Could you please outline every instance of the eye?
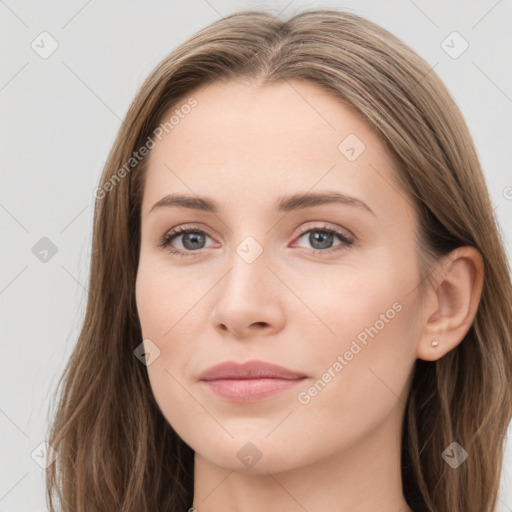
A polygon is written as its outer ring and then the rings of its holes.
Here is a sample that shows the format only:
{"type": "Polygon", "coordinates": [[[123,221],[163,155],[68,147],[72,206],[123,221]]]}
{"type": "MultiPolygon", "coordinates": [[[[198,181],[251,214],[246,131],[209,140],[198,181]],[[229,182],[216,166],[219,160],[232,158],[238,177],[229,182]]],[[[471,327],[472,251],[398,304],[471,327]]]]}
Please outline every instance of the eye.
{"type": "Polygon", "coordinates": [[[309,251],[314,254],[323,253],[321,254],[336,252],[353,245],[354,240],[340,230],[335,228],[330,228],[325,225],[320,226],[316,226],[302,231],[298,239],[305,238],[312,247],[313,248],[309,251]],[[332,245],[337,237],[341,242],[340,244],[334,246],[332,245]]]}
{"type": "Polygon", "coordinates": [[[168,248],[175,239],[181,238],[181,242],[182,248],[177,249],[173,248],[168,249],[168,252],[182,256],[192,256],[200,250],[204,248],[205,241],[207,237],[210,238],[203,230],[191,226],[189,227],[178,227],[167,233],[162,237],[158,244],[159,247],[168,248]]]}

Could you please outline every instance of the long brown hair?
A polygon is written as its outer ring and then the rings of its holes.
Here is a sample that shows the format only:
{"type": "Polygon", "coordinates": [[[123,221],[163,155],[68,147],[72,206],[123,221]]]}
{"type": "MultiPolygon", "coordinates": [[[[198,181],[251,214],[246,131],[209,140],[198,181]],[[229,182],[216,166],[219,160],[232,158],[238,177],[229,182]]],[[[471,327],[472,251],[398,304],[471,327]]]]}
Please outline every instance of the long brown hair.
{"type": "Polygon", "coordinates": [[[285,22],[267,11],[241,11],[211,24],[186,41],[161,62],[143,84],[127,112],[106,163],[96,195],[88,302],[81,334],[57,387],[61,390],[48,441],[59,455],[47,471],[47,496],[51,512],[58,497],[62,511],[184,511],[193,501],[193,450],[182,441],[166,421],[154,399],[145,367],[133,353],[142,340],[135,300],[135,285],[140,245],[140,212],[146,157],[141,159],[138,150],[149,143],[172,108],[189,103],[196,88],[219,80],[248,79],[263,85],[298,78],[318,85],[354,107],[378,133],[398,163],[397,176],[415,209],[419,224],[417,251],[422,278],[419,290],[427,286],[437,259],[459,246],[474,246],[482,255],[486,272],[477,316],[462,343],[436,362],[416,360],[402,431],[402,471],[404,494],[412,510],[439,512],[493,512],[497,500],[506,430],[512,415],[512,289],[510,270],[477,155],[465,121],[445,86],[422,58],[389,32],[358,15],[329,9],[303,11],[285,22]],[[455,471],[440,455],[455,440],[470,454],[455,471]]]}

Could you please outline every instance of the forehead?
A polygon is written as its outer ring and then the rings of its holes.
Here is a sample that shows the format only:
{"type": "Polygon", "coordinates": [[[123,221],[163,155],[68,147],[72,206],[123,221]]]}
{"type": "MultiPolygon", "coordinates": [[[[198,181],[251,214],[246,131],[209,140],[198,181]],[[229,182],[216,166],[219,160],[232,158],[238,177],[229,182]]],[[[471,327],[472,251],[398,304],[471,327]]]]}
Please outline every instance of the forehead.
{"type": "Polygon", "coordinates": [[[175,191],[208,195],[232,200],[244,190],[253,194],[243,194],[243,199],[256,198],[262,200],[283,194],[309,190],[313,188],[334,189],[369,198],[374,194],[374,201],[379,202],[378,193],[384,182],[393,180],[393,161],[379,138],[357,111],[317,85],[307,82],[294,80],[260,87],[245,81],[218,82],[196,89],[162,118],[164,122],[192,98],[196,101],[195,108],[182,110],[172,125],[156,143],[149,156],[142,211],[147,211],[163,194],[175,191]]]}
{"type": "MultiPolygon", "coordinates": [[[[307,147],[317,146],[318,152],[326,151],[326,157],[334,151],[338,157],[338,142],[343,133],[353,133],[373,145],[380,144],[378,137],[371,133],[369,126],[356,110],[317,85],[304,81],[290,80],[285,82],[259,86],[247,81],[218,82],[199,88],[189,95],[197,101],[196,107],[180,119],[164,137],[190,146],[194,144],[193,138],[201,138],[201,143],[204,150],[232,150],[236,141],[246,143],[245,151],[257,151],[262,143],[270,150],[280,150],[304,148],[304,142],[308,142],[307,147]]],[[[181,110],[179,103],[170,113],[181,110]]],[[[188,98],[183,98],[181,105],[185,104],[188,98]]]]}

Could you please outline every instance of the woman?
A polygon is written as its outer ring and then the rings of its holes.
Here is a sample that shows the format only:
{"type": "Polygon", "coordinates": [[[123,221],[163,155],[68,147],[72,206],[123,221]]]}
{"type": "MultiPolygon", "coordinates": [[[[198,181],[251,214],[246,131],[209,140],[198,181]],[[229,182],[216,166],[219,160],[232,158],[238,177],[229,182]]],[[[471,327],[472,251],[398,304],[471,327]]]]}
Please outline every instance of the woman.
{"type": "Polygon", "coordinates": [[[356,15],[327,9],[303,12],[284,22],[262,11],[242,11],[207,26],[162,61],[144,83],[126,115],[97,188],[88,306],[81,335],[61,381],[64,386],[48,442],[59,453],[46,478],[51,511],[54,494],[63,510],[183,511],[192,506],[200,512],[266,510],[489,512],[496,508],[504,436],[512,414],[511,367],[512,287],[504,251],[475,149],[462,115],[438,77],[419,56],[386,30],[356,15]]]}

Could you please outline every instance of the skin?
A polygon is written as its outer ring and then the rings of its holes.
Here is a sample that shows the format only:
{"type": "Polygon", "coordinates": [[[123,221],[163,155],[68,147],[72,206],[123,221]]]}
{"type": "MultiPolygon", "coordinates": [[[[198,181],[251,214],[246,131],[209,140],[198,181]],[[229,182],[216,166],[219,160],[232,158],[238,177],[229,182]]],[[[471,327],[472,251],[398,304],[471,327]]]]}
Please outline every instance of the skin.
{"type": "MultiPolygon", "coordinates": [[[[478,251],[464,246],[440,261],[435,285],[421,303],[418,294],[419,274],[414,238],[416,219],[412,203],[395,181],[395,163],[376,134],[355,111],[310,82],[297,81],[262,87],[241,80],[209,85],[193,92],[199,104],[151,149],[141,210],[141,246],[136,288],[137,305],[146,349],[161,351],[147,368],[152,388],[163,415],[195,453],[194,507],[200,512],[252,512],[265,510],[341,512],[410,511],[402,494],[400,467],[400,429],[415,359],[436,360],[457,346],[471,326],[481,293],[484,266],[478,251]],[[226,360],[241,362],[256,359],[274,363],[305,373],[308,377],[295,387],[254,403],[232,403],[214,394],[197,381],[201,371],[226,360]],[[274,202],[282,194],[335,191],[363,200],[373,212],[352,205],[332,203],[284,213],[272,211],[274,202]],[[353,340],[397,303],[402,307],[367,343],[339,372],[332,371],[333,363],[350,349],[353,340]],[[177,206],[149,209],[166,194],[177,193],[211,197],[220,205],[217,214],[177,206]],[[183,235],[178,235],[166,249],[156,244],[173,227],[190,225],[208,235],[192,256],[171,255],[167,249],[187,251],[183,235]],[[355,240],[349,247],[334,235],[331,245],[314,245],[307,230],[337,228],[355,240]],[[337,147],[351,133],[365,144],[365,150],[352,162],[337,147]],[[250,264],[239,255],[236,248],[250,235],[263,250],[250,264]],[[324,376],[330,367],[332,379],[305,405],[297,397],[324,376]],[[236,455],[243,447],[262,457],[250,467],[236,455]]],[[[253,255],[255,245],[243,246],[253,255]]]]}

